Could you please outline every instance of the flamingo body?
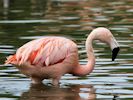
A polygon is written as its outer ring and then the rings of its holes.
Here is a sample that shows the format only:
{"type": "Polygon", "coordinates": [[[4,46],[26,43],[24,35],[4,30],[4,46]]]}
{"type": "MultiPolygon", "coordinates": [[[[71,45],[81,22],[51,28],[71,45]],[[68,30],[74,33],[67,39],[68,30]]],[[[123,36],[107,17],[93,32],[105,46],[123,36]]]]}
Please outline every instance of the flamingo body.
{"type": "MultiPolygon", "coordinates": [[[[78,54],[77,45],[72,41],[66,38],[62,37],[48,36],[50,37],[46,37],[35,40],[33,40],[27,43],[18,49],[15,55],[12,55],[7,58],[6,64],[10,64],[9,63],[17,66],[22,73],[32,78],[33,83],[39,83],[45,78],[52,78],[56,80],[59,80],[61,76],[65,74],[66,73],[71,73],[71,71],[76,65],[77,67],[78,58],[78,54]]],[[[58,82],[53,82],[53,84],[58,84],[58,82]]]]}
{"type": "Polygon", "coordinates": [[[21,72],[31,78],[33,83],[39,83],[43,81],[41,80],[48,78],[52,78],[53,80],[53,84],[56,85],[58,84],[61,77],[63,75],[67,73],[69,73],[77,75],[85,75],[89,74],[93,70],[95,63],[95,57],[93,52],[92,41],[96,39],[103,41],[108,44],[110,45],[111,49],[116,48],[118,44],[109,30],[105,28],[97,28],[91,32],[86,41],[86,47],[88,58],[88,63],[85,65],[84,66],[79,64],[78,61],[78,51],[77,46],[74,42],[69,39],[62,37],[60,37],[50,36],[34,40],[31,41],[25,44],[17,50],[16,54],[9,56],[6,61],[6,64],[12,64],[16,66],[21,72]]]}
{"type": "MultiPolygon", "coordinates": [[[[48,67],[48,66],[56,64],[63,61],[64,60],[68,57],[72,55],[73,55],[73,52],[74,54],[76,50],[77,52],[77,45],[73,42],[70,40],[63,37],[59,37],[49,36],[50,37],[45,37],[40,39],[34,40],[27,43],[18,49],[15,55],[14,54],[14,64],[21,65],[27,63],[27,62],[37,67],[37,66],[44,67],[48,67]]],[[[8,60],[11,63],[13,63],[12,61],[8,60]]]]}

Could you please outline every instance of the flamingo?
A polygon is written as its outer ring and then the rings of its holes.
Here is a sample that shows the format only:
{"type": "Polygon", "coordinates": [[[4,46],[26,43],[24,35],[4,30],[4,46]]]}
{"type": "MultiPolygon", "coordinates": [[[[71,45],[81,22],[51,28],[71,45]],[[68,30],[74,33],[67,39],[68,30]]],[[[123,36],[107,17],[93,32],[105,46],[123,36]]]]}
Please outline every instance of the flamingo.
{"type": "Polygon", "coordinates": [[[67,73],[79,76],[82,76],[87,75],[93,71],[95,64],[95,58],[93,50],[92,42],[95,40],[100,40],[100,41],[105,43],[110,46],[110,47],[112,51],[112,61],[114,61],[119,51],[119,45],[109,29],[102,27],[100,27],[93,30],[92,31],[88,36],[85,43],[86,47],[87,54],[88,58],[88,61],[86,65],[80,65],[78,61],[79,60],[78,53],[78,49],[76,44],[71,40],[64,37],[50,36],[48,36],[34,40],[31,41],[25,44],[18,49],[14,55],[10,55],[5,62],[5,64],[11,64],[17,67],[20,71],[22,73],[30,78],[31,78],[32,83],[36,84],[40,83],[45,79],[52,79],[52,84],[54,85],[58,85],[59,83],[59,81],[63,75],[67,73]]]}

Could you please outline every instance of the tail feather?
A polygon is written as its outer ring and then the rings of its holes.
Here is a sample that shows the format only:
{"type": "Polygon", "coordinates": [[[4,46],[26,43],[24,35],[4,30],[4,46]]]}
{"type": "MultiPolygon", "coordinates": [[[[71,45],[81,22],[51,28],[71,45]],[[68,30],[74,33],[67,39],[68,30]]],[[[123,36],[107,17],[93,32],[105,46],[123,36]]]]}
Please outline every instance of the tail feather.
{"type": "Polygon", "coordinates": [[[5,61],[5,64],[16,64],[17,59],[16,61],[16,55],[12,55],[6,58],[8,59],[5,61]]]}

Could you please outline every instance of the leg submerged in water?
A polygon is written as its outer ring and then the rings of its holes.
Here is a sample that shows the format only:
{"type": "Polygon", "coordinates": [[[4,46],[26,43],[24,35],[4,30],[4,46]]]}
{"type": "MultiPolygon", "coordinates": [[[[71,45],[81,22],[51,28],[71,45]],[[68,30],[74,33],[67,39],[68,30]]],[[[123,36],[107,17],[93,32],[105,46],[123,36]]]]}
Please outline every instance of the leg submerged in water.
{"type": "Polygon", "coordinates": [[[56,79],[52,79],[52,85],[57,86],[59,85],[59,82],[60,78],[54,78],[56,79]]]}
{"type": "Polygon", "coordinates": [[[33,77],[31,77],[32,83],[35,84],[41,84],[42,83],[42,79],[33,77]]]}

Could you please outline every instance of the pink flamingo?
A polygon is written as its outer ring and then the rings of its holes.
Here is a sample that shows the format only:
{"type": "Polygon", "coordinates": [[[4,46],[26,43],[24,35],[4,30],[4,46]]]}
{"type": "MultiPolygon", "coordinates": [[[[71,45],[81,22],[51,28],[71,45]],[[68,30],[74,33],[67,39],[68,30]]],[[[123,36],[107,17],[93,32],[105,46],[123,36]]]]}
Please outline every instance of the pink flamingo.
{"type": "Polygon", "coordinates": [[[33,83],[38,84],[36,83],[41,83],[43,79],[53,78],[52,79],[52,84],[54,85],[58,85],[61,77],[62,76],[67,73],[73,74],[74,75],[83,76],[88,74],[91,73],[94,68],[95,62],[95,58],[92,45],[93,40],[99,40],[109,45],[112,51],[112,61],[114,61],[116,57],[119,50],[119,48],[118,44],[116,40],[113,36],[111,32],[107,29],[103,27],[101,27],[93,30],[89,35],[86,41],[86,48],[88,59],[88,63],[85,65],[80,65],[78,61],[78,52],[77,45],[72,41],[66,38],[62,37],[60,37],[50,36],[34,40],[27,43],[21,47],[17,50],[16,54],[9,56],[6,61],[5,64],[12,64],[16,66],[22,73],[31,78],[32,82],[33,83]]]}

